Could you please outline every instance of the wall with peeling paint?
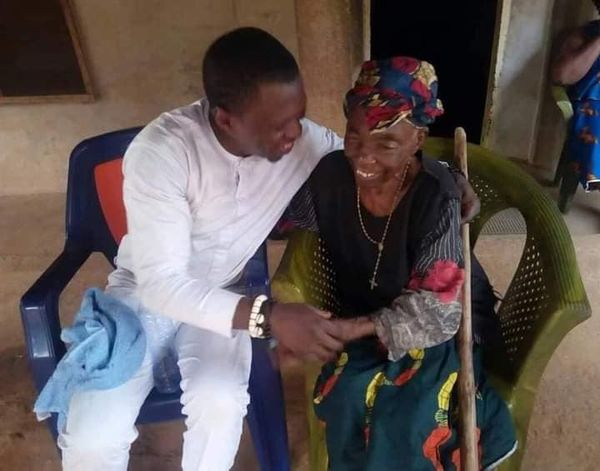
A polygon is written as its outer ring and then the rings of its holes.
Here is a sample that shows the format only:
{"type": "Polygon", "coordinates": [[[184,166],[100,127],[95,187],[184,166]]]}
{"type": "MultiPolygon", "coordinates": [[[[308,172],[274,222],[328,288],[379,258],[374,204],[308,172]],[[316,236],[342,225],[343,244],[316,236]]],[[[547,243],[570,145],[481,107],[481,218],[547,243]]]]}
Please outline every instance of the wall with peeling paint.
{"type": "Polygon", "coordinates": [[[108,131],[146,123],[161,112],[193,101],[202,95],[200,67],[204,52],[214,38],[233,27],[251,25],[261,27],[273,33],[296,55],[298,51],[294,0],[171,0],[101,0],[72,0],[73,7],[98,99],[92,104],[41,104],[0,106],[0,195],[54,192],[64,192],[69,152],[81,139],[108,131]]]}

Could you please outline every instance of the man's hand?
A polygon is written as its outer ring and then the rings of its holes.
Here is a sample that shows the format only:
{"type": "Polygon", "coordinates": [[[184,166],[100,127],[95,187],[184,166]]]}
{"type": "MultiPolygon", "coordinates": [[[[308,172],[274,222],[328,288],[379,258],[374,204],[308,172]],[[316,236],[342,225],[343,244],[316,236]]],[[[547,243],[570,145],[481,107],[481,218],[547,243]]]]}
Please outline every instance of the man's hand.
{"type": "Polygon", "coordinates": [[[461,223],[469,223],[474,217],[478,215],[481,207],[480,201],[473,189],[469,183],[462,174],[456,173],[455,179],[461,193],[461,223]]]}
{"type": "Polygon", "coordinates": [[[323,362],[335,360],[344,347],[343,335],[351,335],[352,328],[345,326],[340,326],[337,321],[330,320],[331,314],[317,309],[306,304],[291,303],[287,304],[281,303],[273,303],[270,320],[272,336],[278,341],[281,346],[288,350],[294,355],[303,359],[313,361],[317,360],[323,362]]]}

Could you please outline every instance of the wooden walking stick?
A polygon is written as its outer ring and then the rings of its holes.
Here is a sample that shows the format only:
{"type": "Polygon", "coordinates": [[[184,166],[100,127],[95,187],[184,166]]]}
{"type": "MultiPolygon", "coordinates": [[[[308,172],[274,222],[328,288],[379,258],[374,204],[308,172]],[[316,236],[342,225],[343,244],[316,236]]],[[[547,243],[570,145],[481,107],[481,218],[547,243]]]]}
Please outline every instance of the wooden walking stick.
{"type": "MultiPolygon", "coordinates": [[[[459,346],[460,368],[458,379],[459,394],[460,432],[460,447],[461,471],[479,471],[478,446],[476,432],[476,418],[474,372],[473,367],[472,344],[471,286],[471,263],[470,246],[469,223],[464,223],[461,228],[462,232],[464,267],[464,277],[461,324],[458,334],[459,346]]],[[[455,158],[468,181],[467,152],[467,141],[466,134],[463,128],[457,128],[455,134],[455,158]]]]}

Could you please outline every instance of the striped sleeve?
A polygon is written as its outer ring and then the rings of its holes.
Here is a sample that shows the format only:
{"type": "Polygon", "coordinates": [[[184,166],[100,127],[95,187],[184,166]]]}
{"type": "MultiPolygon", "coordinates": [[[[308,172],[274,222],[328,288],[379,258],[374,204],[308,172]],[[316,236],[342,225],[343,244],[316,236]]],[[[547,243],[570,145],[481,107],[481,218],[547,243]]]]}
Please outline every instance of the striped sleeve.
{"type": "Polygon", "coordinates": [[[439,207],[439,215],[435,228],[424,237],[419,246],[414,267],[407,288],[389,306],[373,314],[377,334],[384,345],[388,348],[392,360],[399,360],[408,350],[426,348],[441,344],[454,336],[458,330],[461,314],[461,305],[458,299],[464,278],[462,247],[460,236],[460,201],[456,198],[446,198],[439,207]]]}
{"type": "Polygon", "coordinates": [[[283,236],[294,229],[305,229],[314,232],[319,232],[318,224],[311,191],[306,182],[295,195],[276,227],[275,231],[279,236],[283,236]]]}
{"type": "Polygon", "coordinates": [[[442,263],[454,265],[458,268],[463,266],[462,248],[462,244],[460,236],[460,201],[454,198],[444,200],[440,208],[439,220],[434,230],[427,234],[421,243],[418,252],[413,272],[409,286],[418,289],[422,284],[435,270],[436,265],[442,263]]]}

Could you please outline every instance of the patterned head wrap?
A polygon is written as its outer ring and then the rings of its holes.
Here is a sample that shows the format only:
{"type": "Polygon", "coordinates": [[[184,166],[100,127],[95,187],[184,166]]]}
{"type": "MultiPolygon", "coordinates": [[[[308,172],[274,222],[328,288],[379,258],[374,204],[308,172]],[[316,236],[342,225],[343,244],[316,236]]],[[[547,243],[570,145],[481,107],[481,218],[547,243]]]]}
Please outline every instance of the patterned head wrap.
{"type": "Polygon", "coordinates": [[[434,122],[435,118],[443,114],[443,107],[441,102],[437,97],[438,82],[434,67],[427,62],[408,57],[395,57],[384,60],[373,60],[363,63],[360,73],[352,89],[347,92],[344,104],[344,109],[346,116],[356,105],[362,105],[366,111],[368,125],[372,132],[382,131],[405,119],[417,127],[423,128],[434,122]]]}

